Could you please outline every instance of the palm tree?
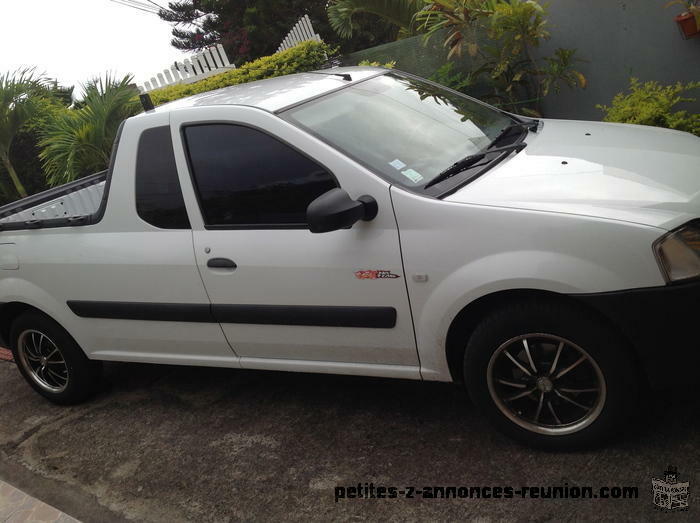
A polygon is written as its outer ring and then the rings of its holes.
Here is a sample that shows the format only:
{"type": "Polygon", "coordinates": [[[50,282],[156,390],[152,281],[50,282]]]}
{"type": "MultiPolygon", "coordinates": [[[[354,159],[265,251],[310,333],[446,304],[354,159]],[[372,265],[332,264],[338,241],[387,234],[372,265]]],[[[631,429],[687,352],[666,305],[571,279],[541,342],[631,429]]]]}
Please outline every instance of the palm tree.
{"type": "Polygon", "coordinates": [[[108,163],[112,145],[121,121],[141,111],[135,88],[130,85],[133,77],[128,75],[118,80],[107,74],[102,78],[95,78],[84,86],[85,96],[75,109],[59,114],[46,125],[40,145],[41,149],[40,156],[49,185],[53,186],[68,182],[85,175],[106,168],[108,163]]]}
{"type": "Polygon", "coordinates": [[[454,56],[461,56],[463,47],[466,47],[471,56],[476,56],[478,50],[477,39],[477,31],[482,21],[493,16],[497,6],[509,0],[434,0],[422,10],[415,15],[415,21],[419,29],[426,32],[426,41],[435,34],[445,31],[447,35],[443,45],[449,49],[448,60],[454,56]]]}
{"type": "Polygon", "coordinates": [[[25,68],[0,75],[0,160],[7,171],[18,194],[22,197],[26,197],[27,193],[10,159],[10,148],[15,137],[21,128],[37,113],[38,107],[36,102],[43,85],[43,79],[40,75],[36,75],[33,69],[25,68]]]}
{"type": "Polygon", "coordinates": [[[350,38],[355,28],[353,21],[353,16],[360,13],[367,13],[375,15],[381,18],[400,29],[400,35],[410,34],[414,15],[424,7],[426,2],[422,0],[332,0],[329,4],[327,9],[330,25],[340,37],[350,38]]]}

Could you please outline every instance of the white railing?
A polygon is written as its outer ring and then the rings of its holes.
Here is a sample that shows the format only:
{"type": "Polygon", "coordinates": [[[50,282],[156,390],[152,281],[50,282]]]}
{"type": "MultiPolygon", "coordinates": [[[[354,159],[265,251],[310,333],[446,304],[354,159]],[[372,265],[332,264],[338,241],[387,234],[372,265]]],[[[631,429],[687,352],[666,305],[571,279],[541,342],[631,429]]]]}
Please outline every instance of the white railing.
{"type": "Polygon", "coordinates": [[[144,93],[166,86],[191,83],[222,72],[235,68],[235,65],[231,64],[221,43],[201,51],[190,58],[185,59],[181,62],[177,62],[167,69],[153,77],[149,81],[145,81],[142,86],[139,86],[139,92],[144,93]]]}
{"type": "Polygon", "coordinates": [[[304,15],[293,27],[292,29],[283,40],[276,52],[279,52],[285,50],[305,41],[310,40],[322,41],[321,36],[315,33],[308,15],[304,15]]]}

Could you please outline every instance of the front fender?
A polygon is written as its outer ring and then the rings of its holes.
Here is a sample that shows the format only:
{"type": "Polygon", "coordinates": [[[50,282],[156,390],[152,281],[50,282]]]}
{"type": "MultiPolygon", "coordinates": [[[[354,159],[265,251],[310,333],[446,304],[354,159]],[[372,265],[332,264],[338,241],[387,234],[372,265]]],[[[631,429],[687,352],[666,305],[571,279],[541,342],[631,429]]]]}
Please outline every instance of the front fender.
{"type": "Polygon", "coordinates": [[[586,286],[576,280],[575,275],[583,275],[604,285],[613,286],[619,284],[619,278],[608,268],[559,253],[548,253],[529,251],[519,251],[508,253],[499,253],[479,259],[457,269],[442,280],[432,291],[416,316],[416,330],[418,334],[418,344],[424,379],[437,379],[442,381],[450,375],[445,356],[447,331],[459,313],[470,304],[489,295],[505,291],[520,290],[542,291],[560,294],[580,293],[586,286]],[[490,281],[484,281],[484,274],[489,274],[490,281]],[[537,274],[549,273],[548,277],[537,274]],[[547,260],[544,266],[542,260],[547,260]]]}
{"type": "Polygon", "coordinates": [[[392,199],[399,228],[406,280],[416,331],[417,344],[423,378],[427,380],[451,381],[446,352],[447,333],[453,321],[464,308],[476,300],[497,292],[526,289],[561,294],[583,294],[664,285],[664,281],[653,254],[652,244],[665,232],[655,227],[587,216],[448,202],[423,197],[392,187],[392,199]]]}

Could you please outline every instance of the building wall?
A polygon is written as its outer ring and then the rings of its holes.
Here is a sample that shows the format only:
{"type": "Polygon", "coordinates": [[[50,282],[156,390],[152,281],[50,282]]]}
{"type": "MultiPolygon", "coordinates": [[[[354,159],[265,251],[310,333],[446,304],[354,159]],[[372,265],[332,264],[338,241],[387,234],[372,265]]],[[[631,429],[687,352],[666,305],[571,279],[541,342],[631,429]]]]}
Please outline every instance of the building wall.
{"type": "MultiPolygon", "coordinates": [[[[601,120],[603,113],[595,108],[596,104],[609,104],[615,94],[626,89],[631,75],[645,80],[656,80],[662,83],[700,81],[700,36],[684,41],[673,18],[682,10],[678,7],[664,8],[665,0],[549,0],[549,12],[548,23],[552,38],[541,47],[540,53],[549,54],[557,47],[577,48],[579,57],[587,60],[576,67],[587,77],[589,84],[586,90],[570,90],[565,87],[562,92],[547,98],[544,109],[547,117],[601,120]]],[[[700,113],[700,102],[685,107],[700,113]]],[[[693,94],[700,99],[700,89],[693,94]]]]}
{"type": "MultiPolygon", "coordinates": [[[[563,87],[560,93],[548,95],[543,107],[545,116],[555,118],[601,120],[604,114],[596,105],[610,105],[614,95],[628,88],[630,77],[634,76],[643,81],[655,80],[664,84],[693,81],[700,81],[700,36],[684,41],[673,18],[682,10],[678,7],[664,8],[665,0],[539,0],[549,4],[548,26],[551,36],[534,54],[541,56],[551,55],[557,47],[577,49],[577,56],[584,60],[575,67],[587,77],[588,86],[585,90],[563,87]]],[[[438,34],[425,46],[422,36],[404,39],[351,54],[343,57],[342,65],[354,65],[363,60],[385,62],[395,60],[398,68],[428,78],[445,62],[447,53],[443,46],[444,34],[438,34]]],[[[455,70],[468,71],[480,66],[480,58],[470,58],[466,52],[455,60],[455,70]]],[[[700,113],[700,101],[682,107],[700,113]]],[[[475,85],[469,93],[479,97],[483,88],[475,85]]],[[[691,94],[700,100],[700,88],[691,94]]],[[[481,36],[478,41],[486,42],[485,36],[481,36]]]]}

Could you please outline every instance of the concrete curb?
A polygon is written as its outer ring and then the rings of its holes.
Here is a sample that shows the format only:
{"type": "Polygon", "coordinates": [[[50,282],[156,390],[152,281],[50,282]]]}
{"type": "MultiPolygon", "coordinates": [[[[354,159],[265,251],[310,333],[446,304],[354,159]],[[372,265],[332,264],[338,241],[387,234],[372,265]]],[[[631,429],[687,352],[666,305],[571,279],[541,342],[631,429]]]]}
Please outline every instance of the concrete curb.
{"type": "Polygon", "coordinates": [[[55,508],[19,490],[7,483],[0,481],[0,520],[7,523],[24,522],[67,523],[79,523],[77,520],[55,508]]]}

